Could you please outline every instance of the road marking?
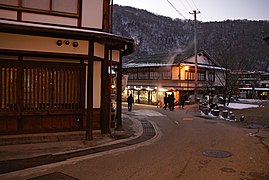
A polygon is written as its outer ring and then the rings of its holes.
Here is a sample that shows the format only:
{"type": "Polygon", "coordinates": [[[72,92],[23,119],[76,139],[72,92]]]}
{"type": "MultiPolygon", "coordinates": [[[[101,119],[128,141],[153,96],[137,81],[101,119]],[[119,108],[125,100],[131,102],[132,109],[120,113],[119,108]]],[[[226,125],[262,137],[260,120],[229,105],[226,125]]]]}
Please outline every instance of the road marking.
{"type": "Polygon", "coordinates": [[[156,111],[152,110],[136,110],[132,111],[132,114],[136,116],[149,116],[154,117],[163,116],[167,116],[165,115],[164,115],[156,111]]]}
{"type": "Polygon", "coordinates": [[[194,119],[190,117],[187,117],[183,118],[183,120],[192,120],[194,119]]]}

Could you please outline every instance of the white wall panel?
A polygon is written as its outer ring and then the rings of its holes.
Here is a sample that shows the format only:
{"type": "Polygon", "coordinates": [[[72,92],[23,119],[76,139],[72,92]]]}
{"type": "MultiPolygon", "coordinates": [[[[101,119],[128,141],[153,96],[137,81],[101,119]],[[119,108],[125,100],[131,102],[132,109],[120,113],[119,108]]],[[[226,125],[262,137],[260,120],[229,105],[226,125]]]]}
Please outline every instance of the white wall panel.
{"type": "Polygon", "coordinates": [[[101,63],[100,61],[96,61],[94,62],[93,79],[93,108],[100,108],[101,106],[101,63]]]}
{"type": "Polygon", "coordinates": [[[94,43],[94,56],[102,58],[104,58],[104,51],[105,47],[104,44],[96,43],[94,43]]]}
{"type": "Polygon", "coordinates": [[[102,29],[103,9],[103,0],[82,0],[82,27],[94,28],[101,29],[102,29]]]}
{"type": "Polygon", "coordinates": [[[3,18],[15,20],[17,19],[17,11],[8,10],[0,9],[0,17],[3,18]]]}
{"type": "Polygon", "coordinates": [[[120,60],[120,51],[118,50],[112,50],[112,60],[116,62],[119,62],[120,60]]]}
{"type": "Polygon", "coordinates": [[[46,23],[54,24],[59,25],[63,25],[76,26],[77,28],[78,20],[75,18],[64,17],[48,15],[43,14],[39,14],[23,12],[22,15],[22,20],[25,21],[35,22],[46,23]]]}

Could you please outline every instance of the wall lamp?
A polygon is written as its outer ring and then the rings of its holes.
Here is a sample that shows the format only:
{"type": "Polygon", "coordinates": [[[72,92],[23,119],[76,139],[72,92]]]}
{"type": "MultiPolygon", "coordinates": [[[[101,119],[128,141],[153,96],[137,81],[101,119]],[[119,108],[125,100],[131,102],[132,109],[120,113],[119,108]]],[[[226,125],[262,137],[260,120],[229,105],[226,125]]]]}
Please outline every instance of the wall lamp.
{"type": "Polygon", "coordinates": [[[57,40],[56,44],[58,45],[56,46],[62,46],[63,42],[61,40],[57,40]]]}
{"type": "MultiPolygon", "coordinates": [[[[61,45],[62,47],[63,43],[68,46],[70,45],[70,41],[66,40],[65,41],[59,40],[57,40],[56,45],[60,47],[61,45]]],[[[72,46],[75,48],[76,48],[80,45],[79,44],[77,41],[73,41],[75,42],[72,42],[72,46]]]]}
{"type": "Polygon", "coordinates": [[[78,42],[74,41],[73,43],[73,47],[75,47],[75,48],[79,46],[78,42]]]}

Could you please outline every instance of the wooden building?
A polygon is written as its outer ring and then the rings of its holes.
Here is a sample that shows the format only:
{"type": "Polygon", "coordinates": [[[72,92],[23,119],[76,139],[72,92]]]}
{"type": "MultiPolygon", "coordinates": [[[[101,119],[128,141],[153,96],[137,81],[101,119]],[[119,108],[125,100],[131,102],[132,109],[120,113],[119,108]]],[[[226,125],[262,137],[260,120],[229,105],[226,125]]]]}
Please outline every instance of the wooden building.
{"type": "MultiPolygon", "coordinates": [[[[24,133],[86,130],[87,138],[92,139],[92,130],[100,128],[102,133],[110,132],[110,92],[111,86],[109,68],[112,64],[118,68],[117,77],[121,77],[122,56],[130,54],[134,51],[134,40],[111,33],[111,6],[109,0],[44,0],[40,1],[30,0],[0,0],[0,7],[0,96],[0,134],[11,134],[24,133]]],[[[121,122],[121,97],[118,97],[119,127],[121,122]]],[[[118,78],[117,92],[121,93],[121,78],[118,78]]]]}
{"type": "MultiPolygon", "coordinates": [[[[127,86],[123,94],[123,100],[125,100],[129,94],[133,94],[136,103],[152,104],[156,105],[162,104],[164,95],[165,93],[170,94],[174,91],[175,101],[176,105],[179,101],[179,98],[181,94],[188,96],[188,101],[194,101],[194,95],[195,79],[194,75],[195,59],[192,52],[184,52],[170,55],[166,54],[157,54],[140,57],[129,62],[123,65],[123,70],[128,76],[127,86]]],[[[197,76],[198,80],[197,88],[198,98],[210,92],[216,92],[221,89],[221,87],[225,85],[225,69],[220,66],[206,51],[199,51],[197,60],[198,72],[197,76]]]]}
{"type": "Polygon", "coordinates": [[[230,73],[238,78],[238,84],[240,92],[240,97],[243,98],[250,98],[265,99],[269,99],[269,73],[264,71],[251,71],[243,70],[239,71],[233,71],[230,73]]]}

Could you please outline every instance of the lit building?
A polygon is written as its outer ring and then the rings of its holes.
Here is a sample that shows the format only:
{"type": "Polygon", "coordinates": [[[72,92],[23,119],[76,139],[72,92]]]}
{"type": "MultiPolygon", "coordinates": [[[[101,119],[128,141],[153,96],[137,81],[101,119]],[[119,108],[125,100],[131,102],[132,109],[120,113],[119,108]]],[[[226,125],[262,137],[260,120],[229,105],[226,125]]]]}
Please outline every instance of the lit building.
{"type": "MultiPolygon", "coordinates": [[[[110,95],[109,90],[111,89],[110,76],[108,69],[111,64],[118,67],[118,78],[121,74],[122,56],[132,53],[134,49],[134,43],[133,39],[122,37],[111,33],[111,6],[109,0],[44,0],[40,1],[32,0],[0,0],[0,78],[0,134],[66,131],[86,130],[87,138],[92,139],[92,130],[98,129],[105,133],[110,132],[110,95]]],[[[117,105],[121,106],[119,96],[117,105]]],[[[120,85],[116,91],[121,92],[120,85]]],[[[121,84],[121,78],[117,80],[121,84]]]]}
{"type": "Polygon", "coordinates": [[[269,97],[269,74],[268,72],[260,71],[232,71],[231,73],[232,75],[237,77],[238,78],[238,82],[240,93],[240,97],[243,98],[249,98],[268,99],[269,97]]]}
{"type": "MultiPolygon", "coordinates": [[[[195,62],[194,54],[187,52],[183,53],[179,53],[170,56],[166,54],[159,54],[143,56],[129,62],[123,65],[123,70],[128,76],[128,80],[127,85],[123,94],[123,100],[125,100],[130,93],[134,95],[134,99],[136,103],[154,104],[154,105],[163,103],[163,98],[165,93],[170,94],[174,92],[176,105],[179,101],[180,94],[187,95],[190,101],[194,101],[195,76],[194,72],[195,62]]],[[[198,98],[210,92],[218,92],[225,83],[225,69],[220,66],[206,51],[200,51],[197,58],[198,72],[197,76],[198,80],[197,88],[198,98]]]]}

